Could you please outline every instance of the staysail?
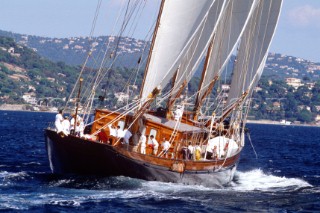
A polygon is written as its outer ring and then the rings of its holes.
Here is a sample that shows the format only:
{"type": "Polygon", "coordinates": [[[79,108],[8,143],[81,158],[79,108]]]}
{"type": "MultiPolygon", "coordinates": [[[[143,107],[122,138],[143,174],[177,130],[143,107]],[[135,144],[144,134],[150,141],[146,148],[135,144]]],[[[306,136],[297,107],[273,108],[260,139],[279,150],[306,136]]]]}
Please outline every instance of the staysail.
{"type": "Polygon", "coordinates": [[[282,3],[282,0],[261,0],[250,20],[249,24],[247,25],[238,50],[237,58],[232,78],[231,86],[227,102],[227,104],[231,104],[238,100],[245,92],[250,93],[258,81],[262,73],[267,56],[269,47],[274,34],[279,16],[282,3]]]}
{"type": "Polygon", "coordinates": [[[226,6],[230,0],[224,1],[226,0],[216,0],[214,4],[210,10],[208,16],[195,37],[195,38],[183,57],[176,76],[173,89],[171,92],[171,97],[176,97],[176,93],[179,93],[179,90],[183,89],[181,85],[189,82],[191,78],[194,74],[199,65],[207,50],[211,40],[213,39],[214,33],[217,27],[217,24],[222,17],[224,13],[226,6]]]}
{"type": "Polygon", "coordinates": [[[229,60],[239,40],[242,35],[247,24],[257,4],[258,0],[232,0],[228,5],[225,13],[222,19],[218,24],[217,31],[216,30],[214,41],[209,60],[207,66],[204,71],[205,71],[203,80],[200,85],[197,99],[199,100],[203,99],[209,86],[213,80],[215,78],[219,77],[223,69],[229,60]]]}

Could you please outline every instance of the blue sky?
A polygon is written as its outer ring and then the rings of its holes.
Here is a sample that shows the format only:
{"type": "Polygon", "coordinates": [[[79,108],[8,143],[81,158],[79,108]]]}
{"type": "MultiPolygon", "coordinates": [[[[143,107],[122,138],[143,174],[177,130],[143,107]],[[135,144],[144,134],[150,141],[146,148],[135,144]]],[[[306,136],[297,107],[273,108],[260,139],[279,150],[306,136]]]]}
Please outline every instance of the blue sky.
{"type": "MultiPolygon", "coordinates": [[[[25,34],[59,38],[77,36],[88,36],[90,32],[94,15],[98,0],[1,0],[0,13],[0,29],[25,34]]],[[[270,51],[303,58],[320,63],[320,0],[283,0],[283,7],[278,26],[270,51]]],[[[118,11],[114,9],[110,10],[110,5],[114,8],[121,5],[124,0],[103,0],[101,7],[99,19],[96,29],[95,35],[107,35],[112,33],[112,27],[106,27],[111,26],[116,20],[111,17],[117,17],[118,11]]],[[[154,13],[155,9],[158,5],[159,0],[148,0],[146,6],[146,12],[141,15],[140,19],[143,20],[143,24],[137,26],[136,32],[146,32],[150,27],[155,17],[154,13]]],[[[135,37],[144,38],[144,35],[135,32],[135,37]]]]}

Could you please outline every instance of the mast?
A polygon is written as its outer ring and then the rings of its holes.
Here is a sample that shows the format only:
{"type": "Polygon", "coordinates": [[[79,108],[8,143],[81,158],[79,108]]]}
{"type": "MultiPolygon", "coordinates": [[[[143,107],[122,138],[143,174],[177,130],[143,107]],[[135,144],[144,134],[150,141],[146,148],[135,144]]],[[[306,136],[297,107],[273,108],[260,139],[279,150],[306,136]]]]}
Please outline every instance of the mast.
{"type": "MultiPolygon", "coordinates": [[[[210,58],[211,57],[214,38],[213,38],[210,43],[210,44],[208,48],[205,62],[204,67],[202,73],[201,79],[199,84],[198,91],[200,91],[202,89],[204,80],[206,76],[208,70],[208,66],[210,58]]],[[[203,95],[201,99],[200,96],[200,95],[198,92],[196,99],[194,109],[193,108],[194,114],[194,120],[197,120],[198,118],[199,111],[203,102],[203,101],[205,97],[203,95]]],[[[209,87],[208,91],[210,89],[209,87]]]]}
{"type": "Polygon", "coordinates": [[[160,24],[160,20],[162,15],[164,5],[166,0],[161,0],[161,4],[159,10],[159,11],[155,28],[152,40],[150,49],[147,60],[146,67],[144,74],[144,75],[140,90],[140,100],[142,97],[142,93],[145,83],[146,77],[149,71],[149,67],[152,54],[153,51],[156,38],[159,28],[160,24]]]}
{"type": "MultiPolygon", "coordinates": [[[[167,119],[170,119],[172,116],[171,117],[172,107],[175,101],[175,98],[178,96],[174,96],[173,98],[173,94],[171,90],[170,95],[167,102],[167,111],[166,115],[167,119]]],[[[177,80],[178,73],[179,71],[179,67],[178,69],[174,75],[172,79],[172,87],[170,88],[174,88],[176,80],[177,80]]]]}
{"type": "Polygon", "coordinates": [[[74,127],[73,127],[75,131],[74,134],[76,133],[77,121],[78,123],[77,119],[78,115],[78,111],[80,99],[81,88],[82,86],[83,79],[84,78],[80,77],[79,82],[79,87],[76,103],[76,109],[75,114],[74,127]]]}

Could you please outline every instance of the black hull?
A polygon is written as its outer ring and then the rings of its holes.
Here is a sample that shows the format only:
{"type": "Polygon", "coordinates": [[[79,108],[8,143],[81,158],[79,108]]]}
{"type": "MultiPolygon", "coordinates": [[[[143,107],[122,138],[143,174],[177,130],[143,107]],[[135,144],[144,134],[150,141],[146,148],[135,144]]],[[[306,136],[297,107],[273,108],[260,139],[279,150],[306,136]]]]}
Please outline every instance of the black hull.
{"type": "Polygon", "coordinates": [[[71,174],[90,175],[113,176],[126,176],[151,181],[156,181],[180,183],[196,185],[201,185],[219,187],[227,184],[232,181],[237,165],[238,160],[232,165],[221,169],[217,171],[212,170],[198,171],[190,171],[186,170],[182,173],[169,170],[167,167],[159,166],[143,161],[128,157],[119,152],[119,148],[96,142],[89,141],[73,136],[61,137],[54,131],[46,129],[45,131],[46,145],[51,171],[56,174],[71,174]]]}

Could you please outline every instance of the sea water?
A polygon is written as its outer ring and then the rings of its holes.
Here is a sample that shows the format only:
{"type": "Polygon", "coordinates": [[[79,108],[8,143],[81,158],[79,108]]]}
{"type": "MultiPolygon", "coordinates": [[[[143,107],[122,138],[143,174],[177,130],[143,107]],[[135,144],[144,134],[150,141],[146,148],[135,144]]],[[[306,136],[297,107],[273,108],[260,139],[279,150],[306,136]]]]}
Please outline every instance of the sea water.
{"type": "Polygon", "coordinates": [[[247,138],[245,147],[235,177],[230,186],[218,189],[198,186],[146,181],[124,177],[112,177],[108,178],[75,176],[58,176],[51,174],[45,148],[44,137],[44,129],[49,123],[54,121],[55,114],[46,113],[0,111],[0,211],[17,212],[21,211],[36,212],[72,212],[76,211],[91,212],[145,212],[149,211],[160,212],[314,212],[320,212],[320,127],[308,127],[269,125],[249,125],[251,141],[247,138]]]}

